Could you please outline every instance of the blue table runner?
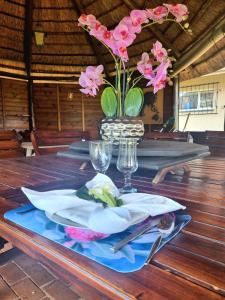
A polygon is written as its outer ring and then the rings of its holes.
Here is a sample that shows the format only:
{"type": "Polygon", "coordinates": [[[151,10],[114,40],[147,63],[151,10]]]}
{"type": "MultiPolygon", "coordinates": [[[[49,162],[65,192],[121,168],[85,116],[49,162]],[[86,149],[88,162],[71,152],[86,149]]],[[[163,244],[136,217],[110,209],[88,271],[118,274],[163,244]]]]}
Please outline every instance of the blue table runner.
{"type": "MultiPolygon", "coordinates": [[[[45,212],[37,209],[22,214],[18,214],[18,212],[22,212],[30,209],[33,206],[30,204],[8,211],[4,215],[5,219],[10,221],[57,243],[65,247],[69,248],[73,251],[91,259],[109,268],[118,272],[125,273],[133,272],[141,269],[144,265],[147,259],[153,243],[160,233],[153,228],[150,232],[145,234],[128,244],[116,253],[112,253],[110,247],[122,239],[134,230],[135,226],[130,227],[126,231],[112,235],[104,239],[90,242],[78,242],[68,237],[64,230],[64,226],[55,223],[51,221],[46,217],[45,212]]],[[[176,211],[176,223],[173,232],[168,236],[163,239],[158,249],[162,248],[165,244],[175,237],[184,226],[191,220],[191,216],[176,211]]]]}

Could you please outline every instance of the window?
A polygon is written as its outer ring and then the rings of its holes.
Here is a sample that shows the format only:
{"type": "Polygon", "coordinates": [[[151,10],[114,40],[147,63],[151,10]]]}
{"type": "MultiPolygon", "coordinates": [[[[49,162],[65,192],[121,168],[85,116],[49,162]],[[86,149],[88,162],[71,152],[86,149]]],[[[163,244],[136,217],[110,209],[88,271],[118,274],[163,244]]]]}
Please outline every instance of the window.
{"type": "Polygon", "coordinates": [[[218,83],[212,83],[208,84],[205,84],[192,86],[182,87],[180,88],[179,99],[179,113],[181,114],[190,113],[201,114],[216,113],[217,106],[218,88],[218,83]]]}

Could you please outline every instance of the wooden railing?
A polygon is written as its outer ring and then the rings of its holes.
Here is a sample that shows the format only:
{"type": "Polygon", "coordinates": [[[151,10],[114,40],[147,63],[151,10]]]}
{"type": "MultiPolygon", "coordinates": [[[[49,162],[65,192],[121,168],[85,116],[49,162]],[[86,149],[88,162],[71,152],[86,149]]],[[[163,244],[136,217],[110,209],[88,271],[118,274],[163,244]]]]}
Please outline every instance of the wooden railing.
{"type": "Polygon", "coordinates": [[[34,151],[36,155],[40,155],[54,153],[61,151],[67,150],[69,149],[69,145],[76,141],[84,140],[88,140],[90,137],[89,132],[85,131],[64,131],[39,130],[35,131],[31,131],[31,140],[33,145],[34,151]]]}

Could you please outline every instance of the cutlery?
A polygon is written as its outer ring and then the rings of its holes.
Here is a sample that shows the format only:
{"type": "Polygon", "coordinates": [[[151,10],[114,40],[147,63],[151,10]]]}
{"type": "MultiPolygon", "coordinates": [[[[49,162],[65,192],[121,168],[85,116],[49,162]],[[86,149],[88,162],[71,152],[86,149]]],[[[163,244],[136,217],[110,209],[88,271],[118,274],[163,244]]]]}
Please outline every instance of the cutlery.
{"type": "Polygon", "coordinates": [[[124,246],[135,239],[151,229],[156,226],[158,228],[158,225],[160,228],[165,221],[165,219],[164,221],[166,215],[165,215],[161,217],[158,224],[157,225],[154,223],[153,225],[151,221],[150,222],[146,224],[141,227],[137,228],[134,232],[130,234],[126,237],[111,247],[110,250],[111,250],[115,253],[124,246]]]}
{"type": "Polygon", "coordinates": [[[156,252],[163,238],[164,237],[168,235],[173,231],[175,224],[175,215],[173,214],[166,214],[164,219],[162,223],[161,221],[157,226],[160,233],[160,234],[154,242],[152,246],[148,257],[145,263],[145,265],[148,265],[156,252]]]}

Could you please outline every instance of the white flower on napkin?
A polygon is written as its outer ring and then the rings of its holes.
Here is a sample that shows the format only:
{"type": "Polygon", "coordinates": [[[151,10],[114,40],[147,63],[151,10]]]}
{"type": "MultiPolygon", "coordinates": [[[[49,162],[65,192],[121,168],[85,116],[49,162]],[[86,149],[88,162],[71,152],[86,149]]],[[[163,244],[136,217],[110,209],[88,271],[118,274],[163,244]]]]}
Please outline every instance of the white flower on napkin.
{"type": "Polygon", "coordinates": [[[94,189],[96,189],[100,193],[102,192],[102,188],[106,188],[111,195],[115,197],[119,197],[120,194],[118,189],[113,182],[109,177],[103,174],[98,173],[92,180],[87,182],[85,185],[89,190],[94,189]]]}

